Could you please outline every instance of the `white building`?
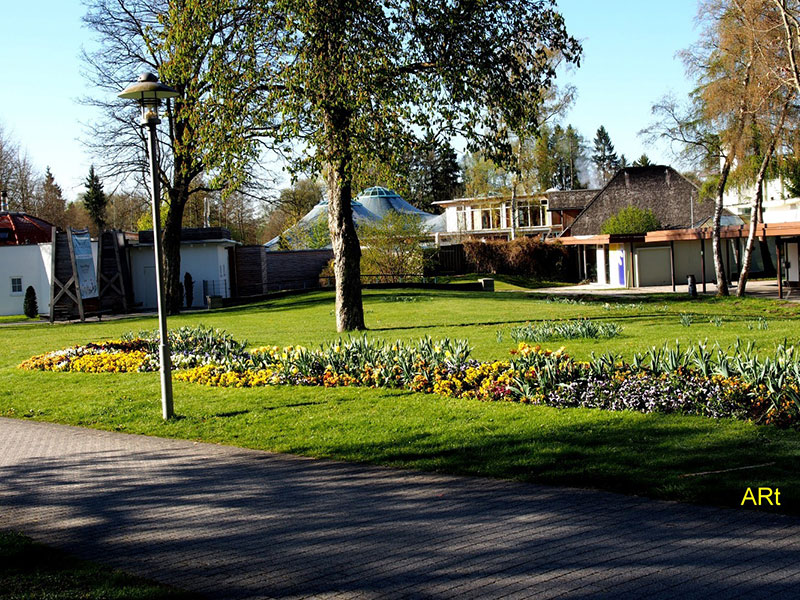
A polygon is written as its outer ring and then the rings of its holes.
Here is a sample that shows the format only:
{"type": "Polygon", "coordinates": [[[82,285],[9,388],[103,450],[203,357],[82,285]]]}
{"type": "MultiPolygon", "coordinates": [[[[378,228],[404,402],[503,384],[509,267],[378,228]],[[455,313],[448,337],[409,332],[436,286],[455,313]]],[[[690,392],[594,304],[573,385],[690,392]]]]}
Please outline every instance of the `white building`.
{"type": "MultiPolygon", "coordinates": [[[[233,265],[233,249],[239,244],[230,238],[230,233],[222,228],[183,229],[181,247],[181,282],[188,271],[193,280],[193,307],[205,307],[207,296],[231,297],[233,265]]],[[[154,253],[152,242],[152,232],[140,232],[139,242],[129,246],[129,252],[134,302],[136,309],[156,309],[157,303],[154,253]]]]}
{"type": "MultiPolygon", "coordinates": [[[[792,196],[786,187],[786,183],[783,178],[777,178],[764,182],[762,203],[763,223],[779,223],[800,222],[800,198],[792,196]]],[[[751,205],[756,193],[755,184],[737,187],[729,185],[723,199],[724,207],[748,222],[751,216],[751,205]]]]}

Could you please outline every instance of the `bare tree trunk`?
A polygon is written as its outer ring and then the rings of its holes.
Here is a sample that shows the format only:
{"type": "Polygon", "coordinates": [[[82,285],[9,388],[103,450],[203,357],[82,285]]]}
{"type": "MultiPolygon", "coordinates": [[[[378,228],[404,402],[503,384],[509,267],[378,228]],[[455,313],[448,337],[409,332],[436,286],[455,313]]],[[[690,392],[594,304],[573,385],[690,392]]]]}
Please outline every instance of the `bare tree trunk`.
{"type": "Polygon", "coordinates": [[[179,314],[183,305],[183,296],[181,272],[181,257],[180,250],[181,246],[183,213],[188,197],[188,192],[185,186],[170,189],[170,205],[163,234],[164,265],[166,300],[169,315],[179,314]]]}
{"type": "MultiPolygon", "coordinates": [[[[727,182],[736,152],[736,146],[740,141],[745,124],[747,104],[746,94],[742,94],[739,105],[735,130],[730,142],[731,146],[725,158],[716,192],[715,205],[713,216],[712,245],[718,296],[729,296],[729,290],[722,255],[721,232],[721,218],[724,206],[724,194],[727,182]]],[[[749,88],[753,63],[752,56],[746,67],[743,85],[745,91],[749,88]]]]}
{"type": "Polygon", "coordinates": [[[510,213],[510,239],[512,240],[516,239],[517,219],[518,200],[517,199],[517,176],[512,174],[512,191],[510,213]]]}
{"type": "MultiPolygon", "coordinates": [[[[751,221],[740,274],[738,283],[737,296],[742,298],[745,294],[746,286],[748,280],[757,226],[761,217],[763,198],[763,185],[767,170],[776,146],[777,140],[786,118],[791,98],[791,94],[789,99],[784,103],[779,120],[771,136],[769,145],[762,160],[756,179],[756,193],[751,204],[751,221]]],[[[766,260],[764,264],[766,270],[766,260]]]]}
{"type": "Polygon", "coordinates": [[[725,270],[722,256],[721,231],[721,217],[723,209],[723,201],[725,188],[730,171],[732,161],[730,157],[726,157],[720,177],[718,185],[713,216],[712,247],[717,285],[717,296],[728,296],[729,292],[725,270]]]}
{"type": "Polygon", "coordinates": [[[361,250],[353,218],[351,201],[352,197],[352,175],[350,171],[350,158],[348,150],[341,150],[335,163],[328,165],[327,172],[328,194],[328,223],[334,257],[334,267],[336,298],[336,312],[337,330],[340,332],[365,329],[360,276],[360,266],[361,250]]]}
{"type": "Polygon", "coordinates": [[[759,223],[759,211],[763,196],[762,186],[763,176],[768,159],[765,155],[758,173],[757,186],[756,193],[751,204],[751,218],[745,250],[743,255],[741,271],[739,277],[737,291],[737,296],[742,298],[745,294],[747,281],[748,281],[757,227],[759,223]]]}

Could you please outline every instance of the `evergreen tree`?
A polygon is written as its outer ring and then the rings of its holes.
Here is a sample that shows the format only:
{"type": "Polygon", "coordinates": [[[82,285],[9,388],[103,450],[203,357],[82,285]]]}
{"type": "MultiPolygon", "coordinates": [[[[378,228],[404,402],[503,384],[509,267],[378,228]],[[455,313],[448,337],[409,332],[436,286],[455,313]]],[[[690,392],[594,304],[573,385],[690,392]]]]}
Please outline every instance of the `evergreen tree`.
{"type": "Polygon", "coordinates": [[[61,187],[56,183],[48,165],[40,193],[41,199],[39,203],[39,213],[35,215],[59,227],[63,228],[65,224],[66,210],[66,201],[63,197],[61,187]]]}
{"type": "Polygon", "coordinates": [[[594,153],[591,158],[596,170],[601,184],[603,185],[609,181],[619,167],[619,159],[614,149],[614,146],[605,127],[601,125],[598,129],[593,142],[594,146],[594,153]]]}
{"type": "Polygon", "coordinates": [[[536,165],[536,178],[539,190],[544,191],[553,187],[557,179],[557,173],[558,167],[556,157],[556,140],[553,132],[546,126],[542,126],[540,130],[540,134],[536,140],[534,147],[534,161],[536,165]]]}
{"type": "Polygon", "coordinates": [[[37,318],[39,314],[37,299],[35,290],[32,286],[28,286],[26,290],[23,305],[24,314],[29,318],[37,318]]]}
{"type": "Polygon", "coordinates": [[[565,130],[558,126],[554,130],[555,141],[554,145],[555,157],[555,186],[561,190],[585,189],[586,185],[581,182],[579,174],[581,165],[585,162],[584,139],[571,124],[565,130]]]}
{"type": "Polygon", "coordinates": [[[647,155],[644,152],[639,158],[634,161],[632,166],[637,167],[643,167],[650,166],[653,164],[647,155]]]}
{"type": "Polygon", "coordinates": [[[456,154],[449,142],[439,142],[433,134],[428,133],[420,147],[419,151],[412,156],[409,167],[409,194],[407,200],[421,210],[430,211],[434,208],[433,203],[438,201],[449,200],[460,195],[462,191],[461,171],[456,154]]]}
{"type": "Polygon", "coordinates": [[[105,210],[108,203],[108,198],[104,192],[102,183],[100,179],[96,174],[93,165],[91,165],[88,176],[85,181],[85,185],[86,191],[83,195],[83,204],[92,221],[97,228],[99,236],[105,227],[105,210]]]}

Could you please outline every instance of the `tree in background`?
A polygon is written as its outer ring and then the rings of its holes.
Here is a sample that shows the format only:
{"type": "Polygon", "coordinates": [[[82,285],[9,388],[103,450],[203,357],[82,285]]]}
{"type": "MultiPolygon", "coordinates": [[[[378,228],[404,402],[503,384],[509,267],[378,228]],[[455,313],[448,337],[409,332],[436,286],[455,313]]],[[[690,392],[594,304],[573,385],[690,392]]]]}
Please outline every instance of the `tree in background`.
{"type": "Polygon", "coordinates": [[[604,126],[601,125],[597,131],[593,143],[594,151],[591,157],[591,160],[595,168],[601,186],[606,184],[616,172],[619,167],[619,159],[614,149],[610,136],[604,126]]]}
{"type": "Polygon", "coordinates": [[[89,131],[88,140],[102,162],[106,176],[121,178],[146,174],[145,139],[139,126],[139,108],[115,97],[145,68],[157,73],[162,82],[178,90],[178,97],[163,104],[164,124],[160,139],[162,161],[160,175],[164,198],[153,199],[158,202],[166,201],[167,213],[163,234],[168,313],[178,313],[182,306],[180,255],[181,231],[186,204],[193,195],[213,189],[227,194],[256,184],[252,177],[262,142],[256,136],[266,134],[266,123],[256,130],[253,114],[260,107],[265,81],[260,63],[267,54],[255,33],[264,30],[258,19],[262,9],[245,0],[89,0],[84,23],[96,34],[98,43],[84,56],[91,83],[103,96],[86,102],[101,111],[101,116],[89,131]]]}
{"type": "Polygon", "coordinates": [[[558,124],[554,130],[554,142],[553,147],[555,159],[554,180],[554,186],[560,190],[586,189],[586,184],[581,181],[580,174],[583,170],[586,162],[585,145],[583,138],[573,126],[569,124],[565,130],[558,124]]]}
{"type": "Polygon", "coordinates": [[[123,191],[118,191],[108,195],[108,203],[106,209],[106,218],[108,223],[112,229],[119,229],[125,231],[139,231],[137,224],[141,216],[150,214],[150,206],[149,199],[146,195],[139,193],[123,191]]]}
{"type": "Polygon", "coordinates": [[[601,229],[601,233],[605,235],[643,234],[651,231],[655,231],[661,228],[660,222],[651,209],[642,209],[636,206],[632,205],[624,208],[608,218],[602,225],[601,229]]]}
{"type": "Polygon", "coordinates": [[[462,168],[464,183],[464,194],[468,197],[484,197],[508,192],[507,174],[505,170],[499,167],[482,151],[478,150],[466,153],[462,161],[462,168]]]}
{"type": "Polygon", "coordinates": [[[323,188],[321,183],[317,180],[309,178],[301,178],[295,182],[288,188],[281,190],[278,201],[278,205],[276,210],[282,212],[286,217],[286,222],[288,226],[292,226],[304,216],[323,199],[323,188]]]}
{"type": "MultiPolygon", "coordinates": [[[[796,129],[798,116],[795,99],[800,87],[797,77],[795,51],[797,31],[786,27],[789,23],[785,10],[789,3],[766,0],[737,0],[730,6],[725,21],[719,22],[720,52],[737,52],[751,61],[751,76],[753,80],[754,96],[748,104],[749,122],[743,131],[742,154],[734,168],[731,177],[753,185],[755,189],[750,208],[750,224],[737,287],[737,296],[744,296],[749,276],[758,223],[762,220],[764,185],[767,175],[774,176],[779,169],[774,156],[788,136],[796,129]]],[[[766,240],[762,237],[761,248],[765,271],[772,265],[766,240]]],[[[799,8],[792,2],[795,11],[799,8]]]]}
{"type": "Polygon", "coordinates": [[[650,166],[653,164],[647,155],[644,153],[637,159],[633,161],[632,167],[643,167],[650,166]]]}
{"type": "Polygon", "coordinates": [[[53,175],[48,165],[41,187],[38,212],[37,216],[63,229],[66,225],[65,212],[66,214],[66,201],[63,196],[61,187],[56,183],[53,175]]]}
{"type": "Polygon", "coordinates": [[[403,275],[423,275],[424,257],[422,244],[428,239],[428,233],[422,220],[418,216],[395,212],[389,212],[379,221],[364,224],[359,227],[359,236],[362,246],[361,270],[364,275],[379,275],[378,282],[400,282],[403,275]]]}
{"type": "Polygon", "coordinates": [[[268,83],[273,104],[267,112],[271,124],[278,125],[278,139],[303,138],[305,153],[294,154],[293,168],[324,172],[327,185],[330,233],[335,260],[337,328],[341,331],[365,328],[360,282],[360,246],[353,219],[351,202],[355,169],[361,157],[374,156],[387,161],[411,148],[420,131],[445,129],[487,149],[492,159],[512,155],[507,130],[535,129],[538,123],[527,121],[529,104],[537,102],[551,85],[556,74],[547,56],[560,51],[567,62],[577,62],[581,45],[567,34],[561,16],[547,3],[534,0],[490,0],[483,2],[436,0],[422,3],[399,0],[362,0],[346,3],[311,0],[282,0],[275,3],[275,15],[262,35],[275,44],[272,79],[268,83]]]}
{"type": "Polygon", "coordinates": [[[108,203],[108,199],[103,189],[103,185],[100,179],[95,172],[94,165],[91,165],[89,172],[84,184],[86,191],[83,195],[83,204],[100,236],[105,227],[106,223],[105,211],[108,203]]]}
{"type": "Polygon", "coordinates": [[[316,205],[324,198],[323,186],[318,180],[305,177],[295,181],[287,188],[282,189],[274,206],[267,216],[262,232],[263,242],[268,241],[280,235],[291,228],[316,205]]]}
{"type": "Polygon", "coordinates": [[[15,205],[20,211],[34,215],[38,214],[38,206],[37,189],[41,184],[41,177],[31,162],[26,152],[20,151],[18,154],[14,165],[12,183],[9,193],[15,205]]]}
{"type": "Polygon", "coordinates": [[[330,234],[326,216],[322,214],[310,223],[299,223],[295,225],[281,234],[278,243],[279,250],[296,250],[319,249],[329,247],[331,244],[330,234]]]}
{"type": "Polygon", "coordinates": [[[408,195],[400,194],[410,203],[420,209],[429,212],[436,211],[435,202],[453,199],[462,193],[461,171],[456,154],[448,140],[441,142],[429,131],[420,145],[411,152],[409,180],[409,191],[408,195]]]}

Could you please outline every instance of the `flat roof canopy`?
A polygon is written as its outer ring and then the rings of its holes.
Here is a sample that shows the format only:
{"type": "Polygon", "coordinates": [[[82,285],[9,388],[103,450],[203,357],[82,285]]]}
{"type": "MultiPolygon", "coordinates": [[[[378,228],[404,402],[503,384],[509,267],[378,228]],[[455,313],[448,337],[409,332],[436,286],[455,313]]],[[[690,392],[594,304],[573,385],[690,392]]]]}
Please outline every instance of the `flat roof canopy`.
{"type": "MultiPolygon", "coordinates": [[[[618,243],[635,242],[654,243],[676,241],[688,241],[712,238],[712,228],[695,228],[691,229],[661,230],[650,232],[645,235],[612,235],[568,236],[556,238],[564,245],[602,245],[618,243]]],[[[790,222],[788,223],[769,223],[757,225],[755,233],[756,237],[800,237],[800,222],[790,222]]],[[[727,239],[746,238],[749,234],[750,225],[720,227],[720,238],[727,239]]]]}

